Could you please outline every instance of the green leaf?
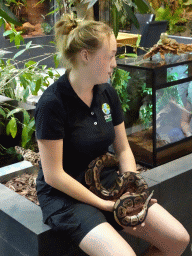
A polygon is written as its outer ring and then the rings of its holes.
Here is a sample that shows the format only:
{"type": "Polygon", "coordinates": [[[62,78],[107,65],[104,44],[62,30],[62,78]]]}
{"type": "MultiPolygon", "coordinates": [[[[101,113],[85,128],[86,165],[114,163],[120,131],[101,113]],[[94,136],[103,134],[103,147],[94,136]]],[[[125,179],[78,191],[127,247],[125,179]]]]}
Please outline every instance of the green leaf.
{"type": "Polygon", "coordinates": [[[140,0],[134,0],[135,4],[137,5],[138,9],[141,14],[147,13],[148,11],[152,9],[148,3],[146,2],[148,1],[140,0]]]}
{"type": "Polygon", "coordinates": [[[25,124],[22,130],[21,138],[22,140],[21,144],[24,149],[26,145],[28,140],[28,134],[27,127],[25,124]]]}
{"type": "Polygon", "coordinates": [[[2,122],[0,122],[0,126],[4,126],[6,125],[2,122]]]}
{"type": "Polygon", "coordinates": [[[33,95],[37,95],[37,94],[41,87],[42,81],[41,77],[40,80],[39,78],[36,82],[36,85],[35,90],[33,95]]]}
{"type": "Polygon", "coordinates": [[[137,56],[138,55],[133,53],[129,53],[127,54],[123,54],[116,56],[121,59],[122,58],[129,57],[136,58],[137,56]]]}
{"type": "Polygon", "coordinates": [[[188,0],[187,2],[183,3],[183,5],[188,5],[186,6],[191,5],[192,5],[192,0],[188,0]]]}
{"type": "Polygon", "coordinates": [[[43,46],[41,45],[34,45],[30,47],[30,49],[39,48],[43,48],[43,46]]]}
{"type": "Polygon", "coordinates": [[[44,71],[47,67],[47,65],[42,65],[42,70],[44,71]]]}
{"type": "Polygon", "coordinates": [[[1,16],[0,18],[0,27],[4,24],[5,24],[4,20],[1,16]]]}
{"type": "Polygon", "coordinates": [[[22,49],[24,50],[21,50],[14,55],[13,59],[15,59],[26,51],[26,49],[22,49]]]}
{"type": "Polygon", "coordinates": [[[21,42],[20,37],[19,35],[16,35],[14,41],[15,39],[15,44],[18,49],[20,45],[20,40],[21,42]]]}
{"type": "Polygon", "coordinates": [[[112,11],[111,9],[112,15],[112,24],[115,37],[117,38],[119,30],[119,12],[118,12],[115,4],[112,5],[112,11]]]}
{"type": "Polygon", "coordinates": [[[52,11],[45,15],[47,16],[55,13],[56,11],[57,13],[60,9],[61,8],[58,8],[54,9],[54,11],[52,11]]]}
{"type": "Polygon", "coordinates": [[[8,118],[16,113],[23,111],[23,109],[21,108],[17,108],[11,111],[7,114],[7,118],[8,118]]]}
{"type": "Polygon", "coordinates": [[[13,34],[11,34],[9,35],[10,43],[14,41],[15,37],[15,35],[13,34]]]}
{"type": "Polygon", "coordinates": [[[4,32],[3,35],[3,36],[7,36],[14,33],[13,32],[12,30],[8,30],[4,32]]]}
{"type": "Polygon", "coordinates": [[[29,41],[26,45],[26,49],[29,49],[32,43],[32,41],[29,41]]]}
{"type": "Polygon", "coordinates": [[[14,139],[17,133],[17,125],[16,120],[13,116],[10,121],[9,121],[7,125],[6,130],[7,135],[10,135],[11,133],[11,135],[14,139]]]}
{"type": "Polygon", "coordinates": [[[28,132],[34,129],[35,125],[35,122],[34,117],[31,122],[28,124],[27,129],[28,127],[28,132]]]}
{"type": "Polygon", "coordinates": [[[28,97],[30,93],[29,88],[28,86],[24,91],[23,94],[23,98],[25,102],[28,97]]]}
{"type": "Polygon", "coordinates": [[[0,115],[1,115],[5,118],[6,118],[6,114],[4,110],[3,111],[2,107],[0,107],[0,115]]]}
{"type": "Polygon", "coordinates": [[[52,71],[48,70],[49,77],[52,78],[53,78],[54,75],[52,71]]]}
{"type": "Polygon", "coordinates": [[[138,38],[136,42],[136,47],[139,47],[141,39],[141,35],[138,34],[138,38]]]}
{"type": "Polygon", "coordinates": [[[24,89],[26,89],[28,84],[28,82],[24,75],[25,74],[21,74],[19,77],[21,85],[22,87],[23,85],[24,89]]]}
{"type": "Polygon", "coordinates": [[[129,5],[124,2],[123,1],[123,5],[126,12],[127,16],[133,23],[138,30],[140,26],[139,27],[139,23],[135,15],[132,10],[132,9],[129,5]]]}
{"type": "Polygon", "coordinates": [[[26,63],[25,62],[25,67],[30,68],[32,66],[38,65],[37,64],[37,62],[31,60],[29,61],[26,63]]]}
{"type": "Polygon", "coordinates": [[[34,95],[36,84],[33,80],[30,84],[30,88],[32,93],[32,95],[34,95]]]}
{"type": "Polygon", "coordinates": [[[26,125],[28,125],[29,121],[30,121],[30,117],[29,113],[25,110],[23,110],[23,115],[24,119],[23,123],[26,125]]]}
{"type": "Polygon", "coordinates": [[[55,68],[58,68],[60,61],[59,55],[57,54],[54,55],[54,60],[55,68]]]}
{"type": "Polygon", "coordinates": [[[18,23],[18,19],[13,15],[13,13],[10,12],[9,8],[8,8],[4,5],[2,10],[2,7],[3,3],[0,3],[0,16],[4,18],[7,22],[12,23],[19,26],[23,25],[19,22],[18,23]],[[12,14],[12,18],[10,15],[12,14]],[[3,10],[7,9],[6,10],[6,11],[3,10]]]}

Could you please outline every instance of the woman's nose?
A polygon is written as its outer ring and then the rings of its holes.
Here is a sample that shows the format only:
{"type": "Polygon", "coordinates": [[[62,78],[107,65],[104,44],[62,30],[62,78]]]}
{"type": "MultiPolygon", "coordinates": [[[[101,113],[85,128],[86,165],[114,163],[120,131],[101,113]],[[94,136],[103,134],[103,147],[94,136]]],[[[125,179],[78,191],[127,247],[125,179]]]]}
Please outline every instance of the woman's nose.
{"type": "Polygon", "coordinates": [[[117,58],[114,58],[111,64],[112,68],[115,68],[117,66],[116,59],[117,58]]]}

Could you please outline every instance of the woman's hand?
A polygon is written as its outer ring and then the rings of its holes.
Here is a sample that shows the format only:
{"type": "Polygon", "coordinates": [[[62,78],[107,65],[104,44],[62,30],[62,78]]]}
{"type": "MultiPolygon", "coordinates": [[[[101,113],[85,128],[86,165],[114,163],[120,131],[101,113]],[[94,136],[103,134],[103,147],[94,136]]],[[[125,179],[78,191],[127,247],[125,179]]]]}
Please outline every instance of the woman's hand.
{"type": "MultiPolygon", "coordinates": [[[[156,203],[157,203],[157,199],[152,198],[149,203],[149,206],[151,206],[156,203]]],[[[144,227],[145,226],[145,222],[144,222],[139,226],[144,227]]],[[[133,227],[134,232],[136,229],[137,231],[137,226],[133,227]]]]}

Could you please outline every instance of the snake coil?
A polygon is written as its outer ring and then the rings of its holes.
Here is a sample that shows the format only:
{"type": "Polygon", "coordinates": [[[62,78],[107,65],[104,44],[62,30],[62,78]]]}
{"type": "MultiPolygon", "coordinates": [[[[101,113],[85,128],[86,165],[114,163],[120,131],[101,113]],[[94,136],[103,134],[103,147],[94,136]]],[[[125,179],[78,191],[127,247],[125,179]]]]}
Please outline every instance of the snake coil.
{"type": "Polygon", "coordinates": [[[101,183],[100,177],[102,170],[106,167],[117,167],[119,164],[119,162],[115,156],[109,153],[107,153],[93,160],[88,166],[88,168],[85,174],[85,179],[86,183],[91,191],[101,198],[106,200],[110,200],[115,201],[114,210],[113,209],[115,219],[118,224],[124,226],[135,226],[141,224],[146,218],[150,200],[153,194],[153,191],[149,196],[148,186],[145,180],[140,174],[132,172],[126,172],[122,174],[118,174],[118,176],[111,187],[107,189],[101,183]]]}

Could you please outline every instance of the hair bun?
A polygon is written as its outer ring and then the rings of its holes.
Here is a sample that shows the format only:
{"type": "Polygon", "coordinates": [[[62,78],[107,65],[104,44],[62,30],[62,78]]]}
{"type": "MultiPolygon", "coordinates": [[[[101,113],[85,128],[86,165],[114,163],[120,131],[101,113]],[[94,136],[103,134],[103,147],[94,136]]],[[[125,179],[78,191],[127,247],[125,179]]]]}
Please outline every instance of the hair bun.
{"type": "Polygon", "coordinates": [[[76,20],[71,20],[71,19],[69,20],[63,20],[58,22],[57,21],[56,28],[61,30],[61,34],[66,35],[68,35],[73,29],[77,27],[78,24],[77,24],[76,20]]]}

